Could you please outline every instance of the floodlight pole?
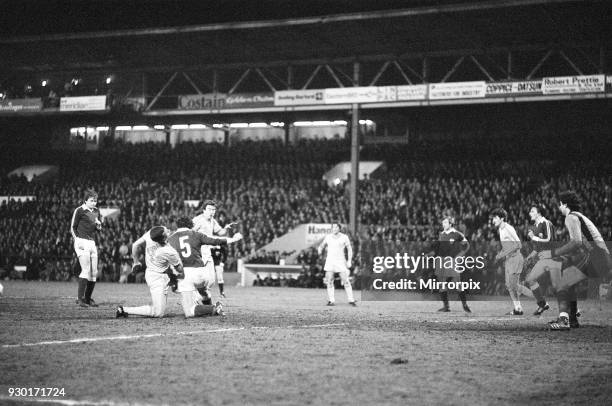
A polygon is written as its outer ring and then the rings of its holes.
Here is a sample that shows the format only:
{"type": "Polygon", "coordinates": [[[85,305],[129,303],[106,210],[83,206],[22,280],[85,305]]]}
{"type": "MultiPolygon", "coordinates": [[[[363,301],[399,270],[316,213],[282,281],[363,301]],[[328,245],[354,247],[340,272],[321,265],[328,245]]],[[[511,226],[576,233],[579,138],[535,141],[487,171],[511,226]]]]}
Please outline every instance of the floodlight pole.
{"type": "MultiPolygon", "coordinates": [[[[358,231],[358,218],[357,214],[358,208],[358,192],[359,170],[359,149],[360,145],[359,132],[359,104],[353,103],[351,110],[352,114],[351,119],[351,166],[350,189],[350,200],[349,223],[350,231],[355,237],[358,231]]],[[[354,62],[353,67],[353,82],[354,86],[359,86],[359,82],[360,66],[359,62],[354,62]]]]}

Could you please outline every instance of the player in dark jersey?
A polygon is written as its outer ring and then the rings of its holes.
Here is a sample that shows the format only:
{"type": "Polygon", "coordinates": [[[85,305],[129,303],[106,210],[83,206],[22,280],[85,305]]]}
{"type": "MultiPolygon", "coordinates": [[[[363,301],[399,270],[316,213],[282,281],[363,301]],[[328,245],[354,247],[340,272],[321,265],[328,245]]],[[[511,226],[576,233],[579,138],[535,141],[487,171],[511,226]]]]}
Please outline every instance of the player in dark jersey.
{"type": "Polygon", "coordinates": [[[181,258],[185,275],[184,279],[178,281],[178,290],[182,296],[182,306],[186,317],[192,317],[212,314],[213,306],[202,304],[202,297],[198,292],[199,287],[209,287],[213,284],[215,279],[214,270],[210,267],[206,267],[201,254],[201,247],[204,245],[217,245],[221,246],[229,243],[233,243],[242,239],[242,235],[239,232],[230,238],[221,237],[217,238],[208,237],[202,233],[192,230],[193,226],[193,222],[190,218],[184,217],[177,221],[178,229],[168,238],[168,242],[179,254],[181,258]]]}
{"type": "MultiPolygon", "coordinates": [[[[470,245],[464,235],[454,228],[454,218],[450,216],[445,216],[442,221],[443,231],[440,233],[439,238],[434,245],[434,249],[435,255],[441,259],[436,270],[437,281],[456,282],[460,281],[460,273],[456,271],[454,266],[444,266],[454,262],[454,258],[462,256],[468,251],[470,245]],[[453,261],[444,260],[449,257],[453,259],[453,261]]],[[[445,287],[440,290],[440,296],[444,306],[437,311],[444,312],[450,312],[448,296],[448,291],[445,287]]],[[[459,289],[458,294],[465,312],[472,313],[467,303],[465,291],[459,289]]]]}
{"type": "Polygon", "coordinates": [[[97,307],[97,305],[91,296],[95,286],[98,270],[98,255],[95,240],[95,235],[97,231],[101,230],[102,218],[97,207],[98,194],[92,189],[87,189],[84,194],[84,203],[73,211],[70,230],[74,240],[74,246],[79,262],[81,269],[78,281],[78,285],[77,304],[82,307],[97,307]]]}
{"type": "Polygon", "coordinates": [[[561,269],[561,261],[556,261],[553,259],[538,259],[538,253],[545,250],[549,250],[553,248],[554,240],[554,229],[552,223],[544,217],[544,207],[538,204],[533,204],[530,209],[529,214],[532,221],[534,221],[534,227],[528,231],[528,237],[532,242],[533,246],[533,250],[526,259],[526,263],[530,263],[534,264],[527,274],[525,278],[524,284],[533,294],[538,306],[534,314],[538,316],[550,308],[544,297],[542,290],[539,285],[538,280],[547,272],[552,269],[561,269]]]}
{"type": "Polygon", "coordinates": [[[569,233],[569,241],[560,247],[542,251],[538,254],[540,259],[560,258],[562,262],[562,269],[550,271],[551,281],[556,292],[559,305],[559,318],[549,323],[549,329],[554,330],[566,330],[579,327],[577,317],[578,307],[575,287],[581,281],[588,278],[606,277],[612,265],[610,253],[599,231],[592,221],[580,212],[582,201],[574,191],[567,191],[559,194],[559,209],[565,217],[565,225],[569,233]]]}

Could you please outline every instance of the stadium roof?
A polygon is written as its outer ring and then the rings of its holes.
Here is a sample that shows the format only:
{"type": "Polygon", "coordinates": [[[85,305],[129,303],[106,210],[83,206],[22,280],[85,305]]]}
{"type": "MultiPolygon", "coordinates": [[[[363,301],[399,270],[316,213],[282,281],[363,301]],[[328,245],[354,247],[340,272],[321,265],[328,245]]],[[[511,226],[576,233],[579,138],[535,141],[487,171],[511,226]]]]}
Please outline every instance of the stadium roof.
{"type": "Polygon", "coordinates": [[[610,1],[542,0],[461,1],[451,0],[378,1],[374,2],[344,1],[221,1],[139,1],[91,1],[8,2],[0,16],[0,74],[11,75],[19,72],[98,71],[114,72],[127,71],[141,72],[164,71],[215,66],[246,66],[311,63],[318,60],[372,60],[423,54],[443,54],[460,50],[469,50],[473,53],[486,53],[496,50],[530,49],[539,50],[552,46],[609,47],[612,37],[612,5],[610,1]]]}

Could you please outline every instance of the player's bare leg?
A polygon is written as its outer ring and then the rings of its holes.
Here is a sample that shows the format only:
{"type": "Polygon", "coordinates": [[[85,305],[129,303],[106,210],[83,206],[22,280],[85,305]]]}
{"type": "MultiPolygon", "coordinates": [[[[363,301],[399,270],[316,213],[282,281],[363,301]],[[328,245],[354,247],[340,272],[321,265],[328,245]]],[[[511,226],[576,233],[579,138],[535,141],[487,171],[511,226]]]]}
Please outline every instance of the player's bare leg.
{"type": "Polygon", "coordinates": [[[353,293],[352,286],[349,277],[349,273],[347,272],[342,272],[341,274],[340,272],[341,280],[342,284],[345,290],[349,304],[356,306],[356,302],[354,298],[353,293]]]}
{"type": "Polygon", "coordinates": [[[469,307],[467,303],[467,299],[465,291],[463,289],[459,289],[458,291],[458,295],[461,301],[462,305],[463,308],[466,313],[471,313],[471,309],[469,307]]]}
{"type": "Polygon", "coordinates": [[[220,264],[215,266],[215,270],[216,278],[219,289],[219,293],[222,298],[226,298],[224,291],[224,281],[223,277],[224,271],[224,265],[225,264],[221,263],[220,264]]]}
{"type": "Polygon", "coordinates": [[[438,312],[450,312],[449,302],[448,295],[448,291],[444,288],[442,289],[441,289],[439,294],[443,304],[443,308],[438,309],[438,312]]]}
{"type": "Polygon", "coordinates": [[[335,303],[334,279],[334,272],[330,271],[326,271],[325,274],[324,282],[327,286],[328,306],[333,306],[335,303]]]}
{"type": "Polygon", "coordinates": [[[543,260],[539,260],[525,278],[525,284],[532,292],[539,308],[533,313],[538,316],[550,308],[544,297],[542,290],[537,280],[546,273],[550,273],[551,270],[557,269],[561,270],[561,262],[550,259],[543,260]]]}
{"type": "Polygon", "coordinates": [[[523,311],[518,295],[519,273],[514,273],[512,274],[506,271],[506,286],[510,296],[513,303],[514,308],[511,314],[514,315],[522,315],[523,311]]]}
{"type": "Polygon", "coordinates": [[[77,304],[82,307],[88,307],[87,303],[85,299],[86,289],[87,289],[91,273],[91,261],[90,256],[84,252],[77,256],[78,258],[81,269],[78,280],[78,291],[77,304]]]}
{"type": "Polygon", "coordinates": [[[557,298],[559,307],[559,318],[549,323],[549,327],[553,330],[568,330],[573,324],[574,328],[579,327],[577,318],[578,316],[577,300],[575,286],[588,277],[580,269],[575,266],[571,266],[561,271],[556,269],[550,272],[551,282],[557,294],[557,298]]]}
{"type": "Polygon", "coordinates": [[[85,291],[84,300],[86,304],[92,307],[99,307],[92,298],[92,294],[96,283],[98,271],[98,257],[97,252],[92,253],[90,257],[90,274],[86,286],[85,291]]]}

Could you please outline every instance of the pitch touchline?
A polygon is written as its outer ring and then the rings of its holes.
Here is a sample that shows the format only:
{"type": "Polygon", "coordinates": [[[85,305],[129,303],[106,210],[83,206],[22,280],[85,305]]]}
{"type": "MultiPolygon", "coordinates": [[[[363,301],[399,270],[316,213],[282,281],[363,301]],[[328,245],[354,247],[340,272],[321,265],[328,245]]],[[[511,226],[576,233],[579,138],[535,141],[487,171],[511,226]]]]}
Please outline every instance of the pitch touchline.
{"type": "MultiPolygon", "coordinates": [[[[44,341],[32,343],[8,344],[2,345],[2,348],[11,348],[48,345],[66,344],[118,340],[125,340],[171,336],[189,335],[200,334],[236,331],[245,330],[248,328],[240,327],[238,328],[228,328],[209,330],[186,331],[167,334],[160,333],[137,335],[127,335],[100,337],[80,338],[65,340],[44,341]]],[[[270,329],[293,328],[312,328],[333,327],[346,325],[346,323],[334,323],[330,324],[307,325],[295,326],[273,327],[252,327],[248,329],[270,329]]]]}
{"type": "Polygon", "coordinates": [[[116,402],[108,400],[97,401],[79,400],[68,399],[48,398],[24,397],[9,397],[5,395],[0,395],[0,401],[11,401],[18,402],[16,401],[31,402],[57,404],[71,406],[130,406],[151,405],[149,404],[145,404],[129,402],[116,402]]]}

